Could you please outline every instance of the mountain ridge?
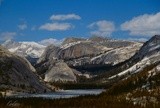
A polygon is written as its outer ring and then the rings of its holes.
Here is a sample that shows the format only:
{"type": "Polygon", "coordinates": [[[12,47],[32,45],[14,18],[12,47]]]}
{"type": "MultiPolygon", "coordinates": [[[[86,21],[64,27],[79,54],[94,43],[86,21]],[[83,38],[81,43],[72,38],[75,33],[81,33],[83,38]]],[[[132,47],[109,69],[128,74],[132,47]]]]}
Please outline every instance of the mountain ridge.
{"type": "MultiPolygon", "coordinates": [[[[48,69],[49,69],[54,65],[52,64],[62,60],[71,68],[83,73],[83,74],[88,73],[93,70],[95,71],[97,65],[97,69],[101,67],[104,68],[109,68],[110,65],[114,65],[124,61],[131,57],[139,48],[141,45],[141,43],[131,42],[127,41],[115,40],[105,38],[105,41],[103,37],[97,37],[100,39],[96,42],[95,43],[96,40],[93,41],[89,39],[82,39],[78,40],[77,38],[73,38],[65,39],[70,42],[68,43],[62,44],[62,45],[58,47],[58,46],[51,45],[47,47],[42,55],[38,61],[36,65],[36,68],[40,75],[42,74],[42,75],[46,73],[48,69]],[[116,45],[114,44],[118,43],[118,45],[116,45]],[[94,67],[95,69],[92,68],[94,67]]],[[[89,74],[94,74],[93,72],[89,74]]]]}

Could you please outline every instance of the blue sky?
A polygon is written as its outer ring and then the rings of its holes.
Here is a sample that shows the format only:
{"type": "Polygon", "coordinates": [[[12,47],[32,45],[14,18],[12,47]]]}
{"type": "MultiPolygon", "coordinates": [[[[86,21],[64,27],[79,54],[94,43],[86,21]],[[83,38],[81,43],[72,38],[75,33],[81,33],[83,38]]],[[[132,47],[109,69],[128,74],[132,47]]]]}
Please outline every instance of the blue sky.
{"type": "Polygon", "coordinates": [[[82,37],[86,38],[92,35],[99,35],[119,39],[142,40],[148,39],[150,37],[155,34],[160,34],[160,0],[0,0],[0,41],[3,41],[7,39],[13,39],[17,41],[40,41],[45,39],[52,38],[60,40],[67,37],[82,37]]]}

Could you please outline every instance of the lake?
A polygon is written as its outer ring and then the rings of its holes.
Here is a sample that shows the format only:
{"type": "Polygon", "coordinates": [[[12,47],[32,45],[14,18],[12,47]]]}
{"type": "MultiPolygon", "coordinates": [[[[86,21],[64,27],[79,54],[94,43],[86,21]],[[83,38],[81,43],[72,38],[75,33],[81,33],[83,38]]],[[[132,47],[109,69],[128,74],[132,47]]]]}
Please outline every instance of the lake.
{"type": "Polygon", "coordinates": [[[20,98],[24,97],[22,98],[36,97],[49,99],[53,99],[66,98],[76,97],[80,96],[91,95],[97,95],[103,92],[105,90],[103,89],[87,89],[83,90],[63,90],[50,93],[38,94],[27,94],[15,95],[11,97],[16,97],[20,98]]]}

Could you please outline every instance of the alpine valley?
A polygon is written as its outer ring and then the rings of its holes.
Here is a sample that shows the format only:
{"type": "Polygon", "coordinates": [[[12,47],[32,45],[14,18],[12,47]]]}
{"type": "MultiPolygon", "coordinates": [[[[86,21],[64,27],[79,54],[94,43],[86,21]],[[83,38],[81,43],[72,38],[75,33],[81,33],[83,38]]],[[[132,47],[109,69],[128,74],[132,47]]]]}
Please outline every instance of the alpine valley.
{"type": "MultiPolygon", "coordinates": [[[[41,93],[54,92],[55,90],[66,89],[105,89],[105,92],[97,96],[83,96],[75,98],[54,100],[42,100],[38,98],[34,98],[35,102],[39,102],[40,104],[35,104],[31,100],[23,99],[17,99],[21,107],[28,107],[33,106],[37,107],[40,105],[40,107],[47,107],[51,106],[66,107],[86,107],[90,104],[90,107],[108,107],[106,106],[115,107],[131,107],[129,108],[138,107],[151,107],[158,108],[160,105],[160,59],[160,35],[155,35],[145,43],[139,42],[123,40],[117,40],[98,36],[94,36],[87,39],[83,38],[74,38],[76,37],[67,38],[58,46],[53,44],[46,46],[40,44],[35,42],[16,42],[9,40],[3,43],[0,47],[0,90],[2,94],[4,93],[8,94],[17,93],[41,93]],[[74,104],[68,104],[70,103],[76,103],[74,104]]],[[[0,100],[4,103],[11,99],[9,98],[0,100]]],[[[6,106],[3,103],[2,106],[6,106]]]]}

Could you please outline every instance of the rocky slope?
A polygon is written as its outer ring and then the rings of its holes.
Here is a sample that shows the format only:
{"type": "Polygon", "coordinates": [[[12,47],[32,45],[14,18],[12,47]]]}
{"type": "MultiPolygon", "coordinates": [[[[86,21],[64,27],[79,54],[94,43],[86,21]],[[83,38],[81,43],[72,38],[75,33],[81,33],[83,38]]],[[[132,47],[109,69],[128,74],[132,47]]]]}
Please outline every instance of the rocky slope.
{"type": "Polygon", "coordinates": [[[68,81],[72,81],[72,82],[76,81],[76,77],[72,70],[72,69],[69,68],[67,64],[61,61],[61,62],[56,63],[53,67],[46,72],[44,81],[49,82],[54,82],[61,81],[65,82],[68,81]]]}
{"type": "Polygon", "coordinates": [[[128,59],[136,53],[136,52],[142,44],[140,43],[117,40],[114,40],[101,37],[92,37],[89,39],[84,39],[70,38],[65,40],[60,47],[59,47],[52,45],[48,46],[38,61],[36,67],[40,75],[44,75],[53,65],[54,67],[53,63],[63,60],[69,67],[77,70],[83,73],[86,73],[93,74],[93,70],[97,74],[98,69],[108,68],[113,65],[115,65],[128,59]]]}
{"type": "Polygon", "coordinates": [[[160,61],[160,35],[155,35],[157,36],[153,36],[150,40],[145,43],[144,44],[136,54],[129,59],[124,62],[121,63],[114,66],[109,70],[105,73],[99,76],[94,79],[95,80],[99,79],[100,82],[116,82],[118,80],[123,79],[130,76],[134,75],[141,72],[142,71],[153,65],[157,66],[160,61]]]}
{"type": "Polygon", "coordinates": [[[34,67],[24,58],[23,58],[11,53],[7,50],[1,46],[0,47],[0,91],[4,91],[9,90],[17,92],[40,92],[49,91],[49,90],[45,85],[38,75],[36,75],[34,67]]]}

